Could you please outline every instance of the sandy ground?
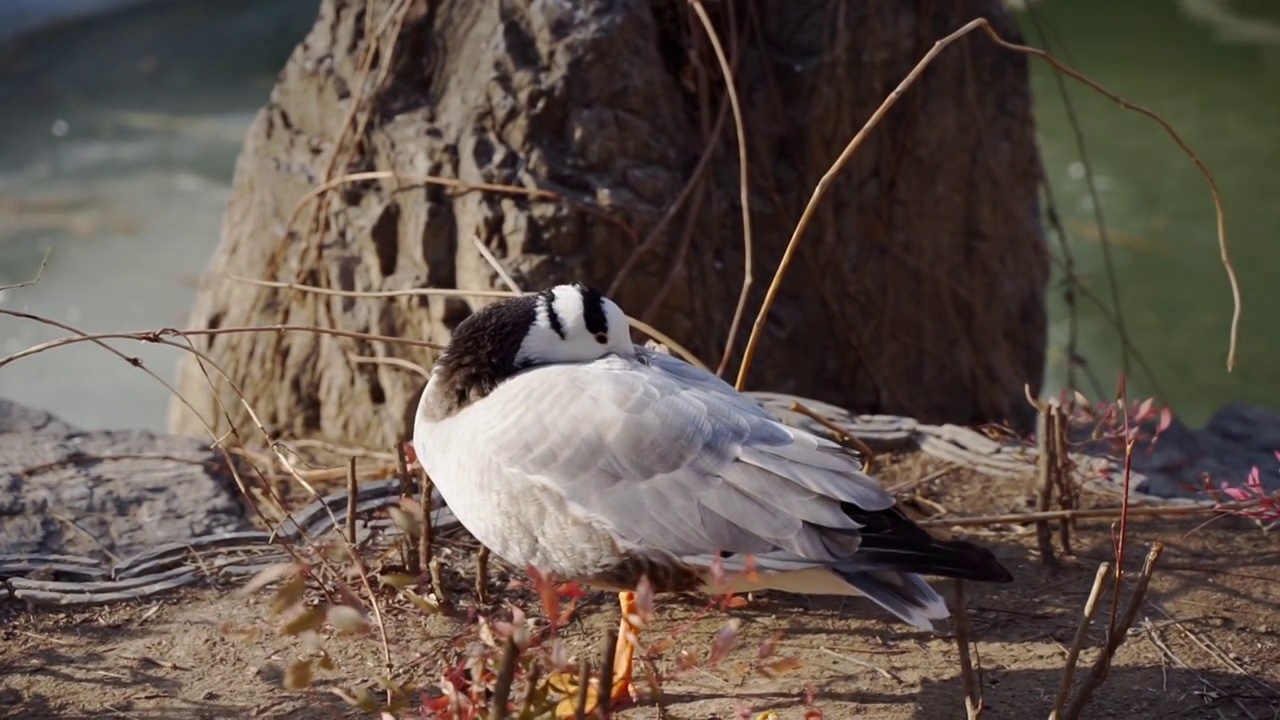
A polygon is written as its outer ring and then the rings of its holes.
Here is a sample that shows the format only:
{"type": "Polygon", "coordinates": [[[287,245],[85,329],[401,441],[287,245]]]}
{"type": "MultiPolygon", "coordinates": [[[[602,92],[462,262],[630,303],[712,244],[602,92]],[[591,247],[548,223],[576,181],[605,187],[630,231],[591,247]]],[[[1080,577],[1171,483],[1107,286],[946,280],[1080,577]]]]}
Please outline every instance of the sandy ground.
{"type": "MultiPolygon", "coordinates": [[[[337,665],[317,674],[312,689],[292,693],[281,688],[281,669],[299,649],[296,641],[268,630],[249,637],[226,630],[270,623],[267,594],[239,599],[230,588],[210,587],[134,604],[72,610],[5,608],[0,616],[0,714],[11,717],[226,718],[236,717],[317,718],[361,717],[330,690],[368,685],[383,669],[382,648],[374,638],[332,637],[324,644],[337,665]]],[[[783,720],[819,710],[824,718],[943,719],[965,717],[957,647],[946,634],[930,635],[896,622],[865,601],[764,594],[739,609],[709,611],[704,598],[662,598],[644,640],[677,639],[656,664],[665,677],[662,702],[644,701],[619,714],[619,718],[731,718],[773,710],[783,720]],[[675,656],[681,648],[704,657],[729,615],[742,623],[738,640],[726,658],[716,664],[678,671],[675,656]],[[760,672],[759,646],[777,637],[772,660],[795,658],[795,667],[770,675],[760,672]]],[[[1136,571],[1149,541],[1160,540],[1166,547],[1150,593],[1108,677],[1082,716],[1088,718],[1280,718],[1280,544],[1242,520],[1133,520],[1125,562],[1136,571]]],[[[1097,564],[1112,557],[1109,522],[1093,520],[1077,527],[1074,557],[1053,572],[1040,565],[1029,528],[1003,526],[966,532],[967,537],[989,545],[1018,576],[1011,586],[968,586],[970,619],[987,719],[1047,717],[1097,564]]],[[[386,617],[395,677],[429,687],[458,659],[472,598],[458,598],[458,612],[431,616],[391,609],[386,617]]],[[[957,470],[920,487],[922,513],[967,516],[1022,509],[1026,487],[957,470]]],[[[563,634],[570,651],[595,650],[617,616],[612,596],[597,592],[585,599],[563,634]]],[[[878,473],[887,485],[925,476],[946,466],[919,455],[894,459],[878,473]]],[[[494,603],[479,610],[501,617],[510,599],[537,615],[539,605],[525,594],[500,592],[506,570],[493,573],[494,603]]],[[[1077,677],[1083,677],[1096,655],[1091,649],[1082,656],[1077,677]]],[[[1091,647],[1100,642],[1102,630],[1094,628],[1091,647]]],[[[951,582],[936,583],[950,597],[951,582]]]]}

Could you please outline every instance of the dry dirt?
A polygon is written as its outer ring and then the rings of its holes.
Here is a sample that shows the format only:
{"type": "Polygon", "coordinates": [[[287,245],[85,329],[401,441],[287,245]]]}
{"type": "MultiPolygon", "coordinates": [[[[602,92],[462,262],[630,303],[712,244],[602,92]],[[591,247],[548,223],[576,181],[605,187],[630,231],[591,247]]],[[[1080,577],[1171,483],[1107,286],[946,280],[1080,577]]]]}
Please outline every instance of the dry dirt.
{"type": "MultiPolygon", "coordinates": [[[[0,714],[10,717],[223,718],[238,717],[325,718],[360,716],[329,690],[367,684],[382,670],[381,646],[372,638],[330,638],[325,644],[337,668],[318,672],[313,689],[294,693],[281,689],[281,668],[298,649],[295,640],[268,631],[249,638],[223,631],[268,622],[267,595],[242,600],[229,588],[212,587],[135,604],[66,611],[7,608],[0,617],[0,714]]],[[[679,632],[677,645],[656,662],[665,675],[663,703],[639,703],[618,717],[727,718],[773,710],[779,719],[800,718],[816,707],[827,718],[941,719],[965,717],[955,642],[896,623],[867,602],[769,594],[728,613],[742,622],[738,642],[722,662],[677,673],[673,657],[681,647],[704,657],[727,617],[700,598],[659,598],[657,622],[645,633],[648,641],[679,632]],[[769,678],[753,668],[761,642],[781,633],[773,658],[795,657],[800,666],[769,678]]],[[[1085,718],[1280,718],[1280,545],[1245,521],[1229,518],[1203,524],[1203,520],[1133,520],[1126,555],[1127,567],[1137,569],[1149,541],[1160,540],[1166,548],[1146,602],[1104,685],[1084,713],[1085,718]]],[[[1109,521],[1082,522],[1074,535],[1076,554],[1060,569],[1048,572],[1037,559],[1030,529],[1004,526],[965,533],[993,549],[1019,578],[1008,586],[968,586],[970,618],[988,719],[1046,717],[1096,566],[1112,556],[1109,521]]],[[[387,620],[397,677],[429,686],[457,653],[454,640],[463,633],[471,599],[460,599],[457,614],[428,616],[392,611],[387,620]]],[[[1024,486],[956,470],[920,487],[922,512],[967,516],[1023,509],[1024,486]]],[[[571,650],[599,648],[604,629],[617,621],[612,597],[599,592],[586,601],[564,633],[571,650]]],[[[915,455],[890,460],[878,473],[887,485],[923,477],[946,466],[927,457],[915,455]]],[[[502,614],[510,592],[482,611],[502,614]]],[[[1084,676],[1096,653],[1086,650],[1077,677],[1084,676]]],[[[517,599],[534,615],[538,606],[524,595],[517,599]]],[[[499,570],[490,587],[506,586],[499,570]]],[[[949,596],[953,587],[946,581],[937,584],[949,596]]]]}

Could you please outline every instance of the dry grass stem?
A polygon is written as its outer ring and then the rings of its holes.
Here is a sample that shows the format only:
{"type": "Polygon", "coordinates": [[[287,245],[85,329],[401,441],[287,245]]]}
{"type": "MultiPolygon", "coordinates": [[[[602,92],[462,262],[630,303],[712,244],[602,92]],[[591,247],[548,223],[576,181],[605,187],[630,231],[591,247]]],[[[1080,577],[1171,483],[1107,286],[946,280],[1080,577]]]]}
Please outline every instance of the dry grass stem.
{"type": "Polygon", "coordinates": [[[1066,659],[1060,687],[1049,715],[1049,720],[1058,720],[1072,688],[1078,657],[1088,637],[1088,630],[1096,613],[1099,598],[1105,587],[1110,567],[1109,563],[1104,562],[1099,565],[1095,578],[1085,603],[1073,642],[1066,659]]]}
{"type": "Polygon", "coordinates": [[[966,715],[969,720],[977,720],[981,717],[983,704],[980,685],[970,654],[967,611],[966,605],[967,601],[964,589],[964,581],[956,579],[954,594],[954,628],[961,669],[961,675],[965,696],[966,715]]]}

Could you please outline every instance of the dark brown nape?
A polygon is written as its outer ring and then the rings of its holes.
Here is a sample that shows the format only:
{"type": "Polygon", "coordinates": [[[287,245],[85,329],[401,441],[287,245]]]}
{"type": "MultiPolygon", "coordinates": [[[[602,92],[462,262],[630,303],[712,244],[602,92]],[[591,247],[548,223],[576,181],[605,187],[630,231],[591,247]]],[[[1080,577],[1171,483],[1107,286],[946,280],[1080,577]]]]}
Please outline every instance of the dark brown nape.
{"type": "Polygon", "coordinates": [[[536,322],[537,296],[528,295],[503,300],[484,307],[459,324],[445,350],[437,362],[440,374],[442,396],[450,405],[445,414],[451,414],[487,395],[502,381],[518,371],[517,356],[530,327],[536,322]]]}

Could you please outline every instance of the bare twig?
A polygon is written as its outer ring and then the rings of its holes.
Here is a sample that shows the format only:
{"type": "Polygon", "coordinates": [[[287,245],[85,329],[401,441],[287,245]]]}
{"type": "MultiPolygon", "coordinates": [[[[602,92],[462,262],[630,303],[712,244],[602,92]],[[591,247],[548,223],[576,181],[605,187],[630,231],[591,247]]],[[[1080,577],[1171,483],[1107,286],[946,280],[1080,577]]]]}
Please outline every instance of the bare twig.
{"type": "Polygon", "coordinates": [[[0,294],[1,292],[23,288],[37,284],[41,279],[53,247],[49,247],[46,251],[38,267],[34,276],[28,280],[12,284],[0,286],[0,294]]]}
{"type": "Polygon", "coordinates": [[[426,380],[430,380],[430,372],[419,365],[403,358],[393,357],[362,356],[360,355],[348,354],[348,359],[355,364],[366,364],[385,365],[399,368],[413,373],[421,377],[426,380]]]}
{"type": "Polygon", "coordinates": [[[954,593],[954,608],[953,612],[955,636],[960,660],[962,683],[964,688],[966,712],[969,720],[977,720],[982,716],[983,704],[981,690],[970,655],[966,601],[964,589],[964,581],[956,579],[954,593]]]}
{"type": "MultiPolygon", "coordinates": [[[[523,293],[496,290],[478,291],[432,288],[416,288],[388,291],[352,291],[338,290],[302,284],[250,279],[237,276],[228,276],[233,280],[253,285],[284,288],[301,292],[356,298],[385,298],[430,295],[453,296],[472,296],[488,298],[505,298],[518,296],[523,293]]],[[[628,321],[631,326],[657,341],[667,345],[674,353],[691,364],[710,372],[709,368],[687,348],[649,324],[637,318],[628,316],[628,321]]],[[[400,344],[419,345],[437,349],[444,349],[437,344],[404,340],[400,344]]],[[[356,337],[343,331],[328,331],[317,328],[317,332],[356,337]]],[[[370,336],[356,339],[372,339],[383,340],[382,336],[370,336]]]]}
{"type": "Polygon", "coordinates": [[[716,371],[716,375],[722,375],[732,355],[732,351],[742,319],[753,278],[753,248],[750,209],[749,165],[747,151],[747,137],[742,113],[737,94],[733,71],[714,25],[700,0],[689,0],[706,33],[718,61],[731,107],[737,136],[740,194],[739,202],[741,207],[744,251],[743,282],[721,359],[716,371]]]}
{"type": "Polygon", "coordinates": [[[442,563],[440,558],[431,558],[428,563],[429,572],[436,598],[441,607],[446,607],[451,604],[445,589],[442,574],[442,563]]]}
{"type": "Polygon", "coordinates": [[[1109,630],[1105,645],[1085,680],[1066,711],[1061,717],[1065,720],[1077,720],[1093,692],[1105,679],[1116,651],[1123,644],[1141,606],[1163,547],[1158,541],[1151,546],[1122,618],[1109,630]]]}
{"type": "Polygon", "coordinates": [[[357,541],[356,528],[356,523],[358,499],[358,484],[356,470],[356,457],[351,457],[348,464],[347,475],[347,487],[348,493],[347,500],[346,531],[348,542],[354,547],[357,541]]]}
{"type": "Polygon", "coordinates": [[[489,713],[489,720],[505,720],[508,716],[508,706],[512,685],[514,680],[519,652],[513,633],[507,637],[504,646],[503,654],[495,682],[489,713]]]}
{"type": "Polygon", "coordinates": [[[608,719],[611,715],[611,711],[614,665],[615,667],[615,656],[619,642],[618,628],[610,627],[605,636],[603,644],[603,653],[600,674],[600,690],[598,694],[598,706],[600,710],[601,718],[608,719]]]}
{"type": "Polygon", "coordinates": [[[485,246],[478,236],[472,236],[473,243],[477,250],[512,293],[518,295],[524,293],[512,277],[500,263],[497,258],[488,247],[485,246]]]}
{"type": "MultiPolygon", "coordinates": [[[[419,562],[421,567],[430,569],[432,561],[433,541],[434,528],[432,522],[434,483],[424,469],[420,469],[421,488],[420,503],[422,515],[422,528],[419,540],[419,562]]],[[[432,569],[432,576],[433,583],[438,580],[436,571],[432,569]]],[[[437,588],[437,593],[441,592],[437,588]]]]}
{"type": "Polygon", "coordinates": [[[1096,612],[1099,598],[1105,586],[1110,567],[1108,563],[1104,562],[1099,565],[1092,587],[1086,600],[1073,642],[1067,656],[1059,690],[1049,715],[1049,720],[1058,720],[1072,688],[1074,675],[1079,655],[1087,639],[1089,627],[1096,612]]]}
{"type": "Polygon", "coordinates": [[[863,457],[864,472],[872,473],[872,463],[876,455],[867,444],[855,435],[837,425],[833,422],[797,401],[792,401],[791,410],[806,416],[818,423],[841,439],[854,447],[863,457]]]}
{"type": "MultiPolygon", "coordinates": [[[[164,328],[143,331],[84,334],[60,338],[35,345],[1,358],[0,367],[29,356],[68,345],[115,339],[164,344],[163,339],[171,337],[184,337],[209,336],[242,333],[267,333],[308,332],[384,343],[416,346],[439,350],[444,348],[437,343],[380,335],[303,325],[271,325],[267,326],[233,327],[210,329],[191,328],[187,329],[164,328]]],[[[43,321],[37,316],[17,311],[0,309],[1,313],[25,319],[43,321]]]]}
{"type": "Polygon", "coordinates": [[[257,279],[236,275],[226,275],[225,277],[236,282],[263,287],[292,290],[314,294],[353,298],[385,298],[429,296],[490,298],[505,298],[518,296],[520,293],[502,290],[476,290],[457,288],[411,288],[398,290],[370,291],[342,290],[298,283],[257,279]]]}
{"type": "MultiPolygon", "coordinates": [[[[420,518],[420,526],[418,530],[418,538],[410,538],[402,545],[407,572],[416,577],[420,575],[423,567],[421,556],[419,552],[420,547],[413,547],[413,540],[419,540],[425,531],[425,518],[420,518]]],[[[396,473],[399,480],[401,497],[412,497],[412,478],[408,466],[404,444],[397,442],[396,447],[396,473]]]]}
{"type": "Polygon", "coordinates": [[[915,479],[904,481],[888,487],[886,490],[890,495],[898,495],[926,484],[943,477],[959,468],[956,464],[948,466],[915,479]]]}
{"type": "Polygon", "coordinates": [[[488,603],[488,598],[487,582],[488,576],[488,564],[490,552],[487,546],[481,545],[477,553],[475,560],[475,590],[477,597],[477,601],[481,603],[488,603]]]}
{"type": "Polygon", "coordinates": [[[525,680],[526,684],[526,689],[520,711],[519,717],[523,719],[533,717],[533,706],[537,696],[541,671],[540,666],[535,663],[528,669],[525,680]]]}
{"type": "MultiPolygon", "coordinates": [[[[1125,509],[1117,507],[1057,510],[1043,512],[1019,513],[971,517],[927,519],[918,522],[925,527],[958,527],[1032,523],[1042,520],[1120,518],[1125,509]]],[[[1128,509],[1128,516],[1171,517],[1220,512],[1227,513],[1254,508],[1261,504],[1261,499],[1255,500],[1209,505],[1179,506],[1170,507],[1154,506],[1132,507],[1128,509]]]]}
{"type": "Polygon", "coordinates": [[[1114,545],[1115,557],[1115,581],[1112,587],[1112,600],[1109,625],[1111,632],[1115,632],[1121,587],[1124,577],[1124,554],[1128,531],[1128,527],[1133,452],[1137,441],[1137,432],[1130,429],[1130,412],[1127,391],[1127,376],[1122,371],[1119,376],[1119,386],[1118,399],[1123,422],[1124,444],[1122,506],[1119,518],[1119,533],[1114,545]]]}
{"type": "Polygon", "coordinates": [[[640,240],[630,226],[598,207],[586,202],[564,196],[546,189],[487,183],[471,183],[452,178],[430,175],[409,175],[388,171],[366,171],[346,174],[327,181],[313,188],[295,204],[285,230],[286,234],[291,231],[301,211],[310,201],[346,184],[376,180],[393,179],[408,186],[419,185],[435,185],[451,188],[463,192],[492,192],[526,197],[531,200],[560,203],[610,223],[626,234],[639,246],[640,240]]]}
{"type": "MultiPolygon", "coordinates": [[[[1036,510],[1043,513],[1049,510],[1055,485],[1058,462],[1056,455],[1056,445],[1053,440],[1055,433],[1055,416],[1050,407],[1051,402],[1038,402],[1037,437],[1038,453],[1037,460],[1038,494],[1036,510]]],[[[1036,535],[1042,562],[1051,568],[1059,566],[1052,543],[1049,520],[1036,520],[1036,535]]]]}
{"type": "MultiPolygon", "coordinates": [[[[1054,431],[1051,437],[1055,463],[1053,470],[1058,497],[1058,509],[1069,510],[1078,508],[1078,492],[1072,476],[1072,465],[1068,445],[1068,431],[1069,423],[1065,410],[1061,404],[1054,402],[1051,407],[1054,431]]],[[[1059,535],[1062,551],[1065,556],[1073,556],[1071,533],[1075,523],[1069,518],[1064,518],[1059,521],[1059,535]]]]}
{"type": "Polygon", "coordinates": [[[1210,186],[1216,213],[1219,253],[1230,284],[1233,300],[1233,310],[1227,357],[1227,370],[1234,368],[1241,308],[1239,284],[1227,248],[1224,215],[1220,192],[1216,181],[1203,162],[1166,120],[1154,112],[1123,99],[1082,74],[1064,65],[1050,54],[1037,48],[1009,42],[1000,37],[985,19],[977,18],[936,42],[873,113],[818,182],[785,249],[753,325],[739,370],[736,387],[742,389],[768,313],[774,302],[801,238],[810,223],[817,206],[840,171],[890,109],[936,57],[947,47],[980,27],[995,44],[1008,50],[1034,56],[1046,61],[1056,70],[1093,89],[1124,109],[1139,113],[1158,123],[1197,167],[1210,186]]]}
{"type": "Polygon", "coordinates": [[[590,681],[590,668],[588,656],[584,655],[580,660],[579,677],[579,683],[574,713],[575,720],[584,720],[586,715],[590,681]]]}

